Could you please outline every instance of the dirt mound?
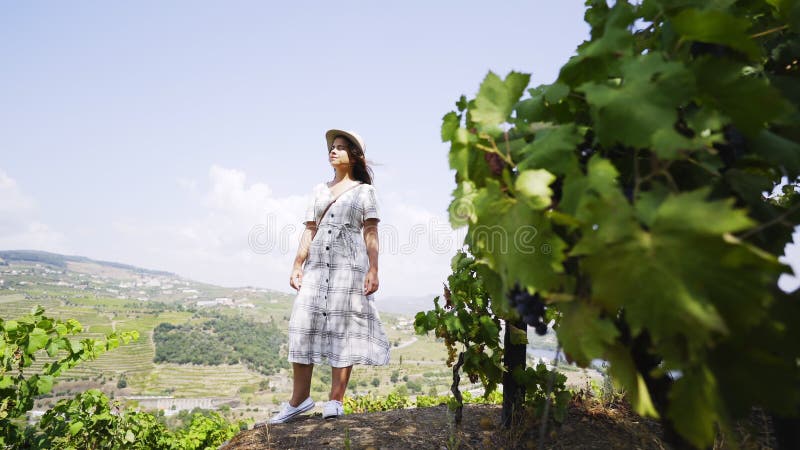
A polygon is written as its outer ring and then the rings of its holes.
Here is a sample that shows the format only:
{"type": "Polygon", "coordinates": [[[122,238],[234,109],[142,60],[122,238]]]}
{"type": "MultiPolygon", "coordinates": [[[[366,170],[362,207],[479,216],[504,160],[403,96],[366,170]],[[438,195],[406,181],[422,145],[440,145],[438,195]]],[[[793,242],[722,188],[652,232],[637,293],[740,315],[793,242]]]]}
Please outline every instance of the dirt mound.
{"type": "MultiPolygon", "coordinates": [[[[501,405],[468,404],[464,407],[462,424],[452,425],[452,415],[445,404],[435,407],[406,409],[372,413],[352,414],[325,421],[319,413],[303,416],[292,422],[267,426],[241,432],[220,449],[227,450],[282,449],[396,449],[490,449],[537,448],[541,422],[529,415],[522,418],[520,426],[504,429],[500,425],[501,405]]],[[[603,449],[616,448],[661,449],[668,448],[661,440],[661,431],[658,422],[641,418],[632,413],[624,404],[599,407],[573,402],[570,406],[565,421],[560,425],[553,423],[545,434],[545,447],[559,449],[603,449]]]]}

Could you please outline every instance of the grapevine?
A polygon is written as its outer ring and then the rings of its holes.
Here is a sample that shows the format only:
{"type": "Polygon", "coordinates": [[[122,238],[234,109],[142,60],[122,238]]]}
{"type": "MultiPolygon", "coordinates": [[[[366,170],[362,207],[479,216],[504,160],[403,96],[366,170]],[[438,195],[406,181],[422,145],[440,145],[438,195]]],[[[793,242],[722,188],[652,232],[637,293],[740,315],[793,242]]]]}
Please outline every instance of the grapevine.
{"type": "MultiPolygon", "coordinates": [[[[585,18],[592,31],[551,84],[529,87],[530,75],[513,71],[503,78],[490,71],[473,99],[462,96],[443,118],[441,140],[450,143],[449,162],[456,174],[449,219],[453,227],[468,227],[464,242],[496,317],[512,321],[520,319],[542,332],[551,319],[566,358],[585,368],[596,358],[608,360],[610,374],[639,414],[661,418],[667,439],[678,448],[712,446],[718,431],[728,434],[736,420],[760,406],[776,421],[797,428],[800,403],[799,293],[778,290],[777,279],[792,270],[779,260],[800,218],[800,134],[798,50],[800,46],[800,2],[785,0],[725,2],[649,0],[639,2],[588,0],[585,18]],[[782,196],[765,198],[786,177],[782,196]]],[[[492,382],[500,379],[501,364],[480,369],[467,357],[463,367],[492,382]]],[[[418,316],[419,323],[434,328],[441,315],[418,316]]],[[[474,349],[470,336],[447,330],[456,340],[474,349]]],[[[461,305],[454,301],[455,317],[461,305]]]]}

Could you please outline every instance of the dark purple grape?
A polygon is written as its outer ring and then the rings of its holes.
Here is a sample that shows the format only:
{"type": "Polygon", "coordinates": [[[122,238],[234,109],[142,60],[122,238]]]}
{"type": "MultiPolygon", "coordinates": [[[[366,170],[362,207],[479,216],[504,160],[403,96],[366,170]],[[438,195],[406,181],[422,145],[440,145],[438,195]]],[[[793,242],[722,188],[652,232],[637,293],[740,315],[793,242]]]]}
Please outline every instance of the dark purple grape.
{"type": "Polygon", "coordinates": [[[546,334],[547,330],[547,325],[544,319],[546,310],[546,306],[541,300],[539,293],[531,295],[517,283],[507,295],[511,304],[520,316],[523,322],[530,326],[535,327],[537,334],[542,335],[546,334]]]}

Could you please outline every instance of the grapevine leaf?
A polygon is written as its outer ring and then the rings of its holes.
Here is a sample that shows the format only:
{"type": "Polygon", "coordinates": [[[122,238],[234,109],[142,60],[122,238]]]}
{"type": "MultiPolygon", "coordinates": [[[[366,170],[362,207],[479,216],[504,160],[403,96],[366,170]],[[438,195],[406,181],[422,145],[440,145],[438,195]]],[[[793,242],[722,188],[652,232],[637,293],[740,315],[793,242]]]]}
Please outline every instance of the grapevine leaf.
{"type": "Polygon", "coordinates": [[[699,97],[702,102],[718,109],[730,118],[743,132],[752,135],[763,129],[766,123],[790,111],[791,107],[782,97],[780,92],[763,78],[744,75],[745,66],[730,60],[719,58],[704,57],[699,59],[690,67],[694,72],[700,94],[699,97]],[[753,107],[753,99],[758,99],[758,107],[753,107]]]}
{"type": "Polygon", "coordinates": [[[83,430],[84,424],[84,423],[80,421],[77,421],[70,424],[69,429],[70,434],[74,436],[75,435],[79,433],[82,428],[83,430]]]}
{"type": "Polygon", "coordinates": [[[510,338],[511,344],[515,345],[528,344],[527,332],[517,327],[510,323],[506,322],[506,326],[509,327],[510,333],[510,338]]]}
{"type": "Polygon", "coordinates": [[[733,232],[742,230],[754,225],[754,221],[748,217],[746,209],[733,209],[734,198],[712,201],[706,200],[711,190],[711,186],[705,186],[696,190],[669,196],[660,206],[653,221],[652,228],[654,233],[662,232],[685,231],[698,234],[720,235],[727,232],[733,232]]]}
{"type": "Polygon", "coordinates": [[[752,59],[757,59],[760,55],[761,49],[749,36],[748,31],[751,25],[751,21],[744,18],[737,18],[723,11],[716,9],[707,9],[703,10],[693,9],[688,9],[681,12],[671,19],[671,24],[674,30],[685,40],[725,45],[742,52],[752,59]]]}
{"type": "Polygon", "coordinates": [[[492,344],[497,344],[499,337],[499,329],[497,325],[489,315],[483,315],[478,319],[480,324],[482,337],[485,342],[492,344]]]}
{"type": "Polygon", "coordinates": [[[789,178],[793,179],[800,175],[800,144],[769,131],[764,130],[757,135],[753,140],[753,147],[756,153],[757,153],[770,162],[786,169],[789,178]]]}
{"type": "Polygon", "coordinates": [[[48,340],[48,336],[45,330],[40,328],[34,328],[30,333],[28,337],[28,343],[26,351],[30,356],[40,349],[44,348],[46,345],[48,340]]]}
{"type": "Polygon", "coordinates": [[[607,319],[600,319],[600,309],[584,302],[569,302],[562,306],[563,316],[557,329],[557,334],[566,354],[581,367],[586,367],[590,364],[592,359],[603,357],[607,346],[613,344],[619,333],[614,324],[607,319]]]}
{"type": "Polygon", "coordinates": [[[551,202],[551,197],[553,193],[549,186],[556,178],[553,174],[543,169],[537,169],[535,170],[526,170],[521,172],[515,181],[515,189],[521,196],[524,201],[534,210],[540,210],[549,206],[551,202]]]}
{"type": "Polygon", "coordinates": [[[626,348],[620,345],[616,345],[608,350],[608,357],[610,364],[609,371],[615,384],[620,385],[626,390],[630,397],[631,404],[636,412],[643,416],[660,417],[653,404],[646,385],[642,376],[638,372],[632,359],[626,348]]]}
{"type": "Polygon", "coordinates": [[[530,79],[530,75],[512,71],[507,76],[505,81],[490,71],[483,81],[475,100],[475,108],[469,110],[473,121],[484,126],[494,126],[505,122],[513,108],[520,98],[530,79]]]}
{"type": "Polygon", "coordinates": [[[474,204],[474,200],[477,194],[477,190],[472,182],[467,181],[458,184],[457,188],[452,193],[452,201],[448,208],[450,225],[455,229],[476,221],[477,217],[474,204]]]}
{"type": "Polygon", "coordinates": [[[531,210],[525,203],[512,199],[500,191],[499,183],[494,180],[487,180],[487,187],[480,190],[474,202],[479,218],[475,225],[470,227],[465,241],[474,249],[484,255],[492,269],[498,272],[503,280],[504,291],[509,291],[517,280],[521,286],[530,287],[536,290],[546,290],[557,283],[563,270],[561,263],[564,257],[565,242],[553,232],[543,213],[531,210]]]}
{"type": "Polygon", "coordinates": [[[578,172],[578,160],[575,153],[578,145],[585,139],[574,124],[546,128],[536,133],[534,141],[526,146],[523,151],[526,156],[518,165],[518,170],[533,169],[545,169],[557,175],[578,172]]]}
{"type": "Polygon", "coordinates": [[[668,188],[661,183],[653,182],[649,191],[642,192],[637,196],[635,204],[635,209],[637,217],[640,221],[648,227],[652,226],[653,221],[658,208],[667,197],[669,193],[668,188]]]}
{"type": "Polygon", "coordinates": [[[603,19],[602,34],[598,36],[595,33],[600,25],[593,27],[592,40],[579,46],[577,54],[571,58],[561,69],[558,81],[573,87],[588,81],[598,81],[607,79],[611,73],[616,71],[621,57],[633,55],[634,37],[628,29],[635,19],[632,6],[626,2],[617,2],[614,7],[603,19]]]}
{"type": "Polygon", "coordinates": [[[618,144],[635,147],[653,147],[659,156],[666,159],[675,158],[676,149],[690,141],[684,139],[675,131],[674,126],[678,119],[677,108],[687,102],[694,92],[694,81],[692,73],[681,63],[665,61],[659,53],[650,53],[626,60],[622,67],[623,82],[619,85],[607,82],[590,82],[577,87],[579,91],[585,92],[595,126],[598,141],[605,146],[612,146],[618,144]]]}
{"type": "Polygon", "coordinates": [[[51,391],[53,386],[54,381],[54,377],[50,375],[39,375],[36,381],[36,388],[38,394],[45,394],[51,391]]]}
{"type": "Polygon", "coordinates": [[[669,395],[671,401],[667,415],[672,421],[677,431],[699,448],[703,448],[713,443],[715,435],[714,425],[722,419],[718,411],[721,406],[718,396],[716,381],[712,373],[706,367],[685,371],[682,377],[676,381],[669,395]],[[689,410],[693,414],[685,414],[689,410]]]}
{"type": "Polygon", "coordinates": [[[447,142],[452,140],[455,132],[459,128],[460,120],[459,115],[452,111],[444,115],[441,131],[441,138],[443,142],[447,142]]]}
{"type": "Polygon", "coordinates": [[[583,225],[583,238],[577,242],[569,254],[574,256],[591,253],[604,247],[608,244],[628,239],[638,230],[632,207],[622,194],[617,181],[618,172],[611,162],[596,154],[589,159],[586,175],[579,174],[569,175],[565,178],[561,206],[564,212],[577,218],[583,225]]]}
{"type": "Polygon", "coordinates": [[[721,234],[745,228],[752,223],[743,211],[733,209],[730,200],[706,201],[708,186],[695,191],[668,197],[656,211],[650,232],[638,231],[632,237],[599,247],[585,259],[586,270],[592,275],[593,299],[611,310],[624,306],[634,335],[647,326],[656,342],[683,335],[688,341],[686,345],[697,350],[708,345],[712,332],[727,333],[729,323],[738,326],[751,325],[762,317],[769,298],[769,281],[779,273],[774,257],[766,257],[751,248],[721,234]]]}
{"type": "Polygon", "coordinates": [[[11,376],[7,375],[4,375],[0,376],[0,389],[4,389],[14,384],[14,378],[11,376]]]}
{"type": "Polygon", "coordinates": [[[570,91],[570,87],[563,83],[557,82],[550,85],[545,89],[544,93],[544,97],[547,102],[553,103],[557,103],[563,99],[568,95],[570,91]]]}
{"type": "Polygon", "coordinates": [[[464,128],[457,128],[454,133],[451,139],[451,146],[449,154],[449,160],[450,168],[457,171],[457,179],[469,179],[470,175],[468,171],[469,166],[470,150],[468,147],[469,141],[469,133],[464,128]]]}

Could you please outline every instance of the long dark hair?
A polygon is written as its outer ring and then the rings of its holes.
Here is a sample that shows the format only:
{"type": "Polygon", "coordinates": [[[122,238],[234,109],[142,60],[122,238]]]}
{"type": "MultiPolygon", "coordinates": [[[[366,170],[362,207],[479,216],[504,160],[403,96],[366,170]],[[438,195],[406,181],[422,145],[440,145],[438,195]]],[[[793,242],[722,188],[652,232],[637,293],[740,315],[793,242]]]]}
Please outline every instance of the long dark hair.
{"type": "Polygon", "coordinates": [[[347,135],[336,135],[333,140],[340,138],[344,139],[347,143],[347,150],[350,162],[351,162],[351,176],[355,179],[367,184],[373,184],[374,175],[372,169],[368,164],[363,152],[347,135]]]}

